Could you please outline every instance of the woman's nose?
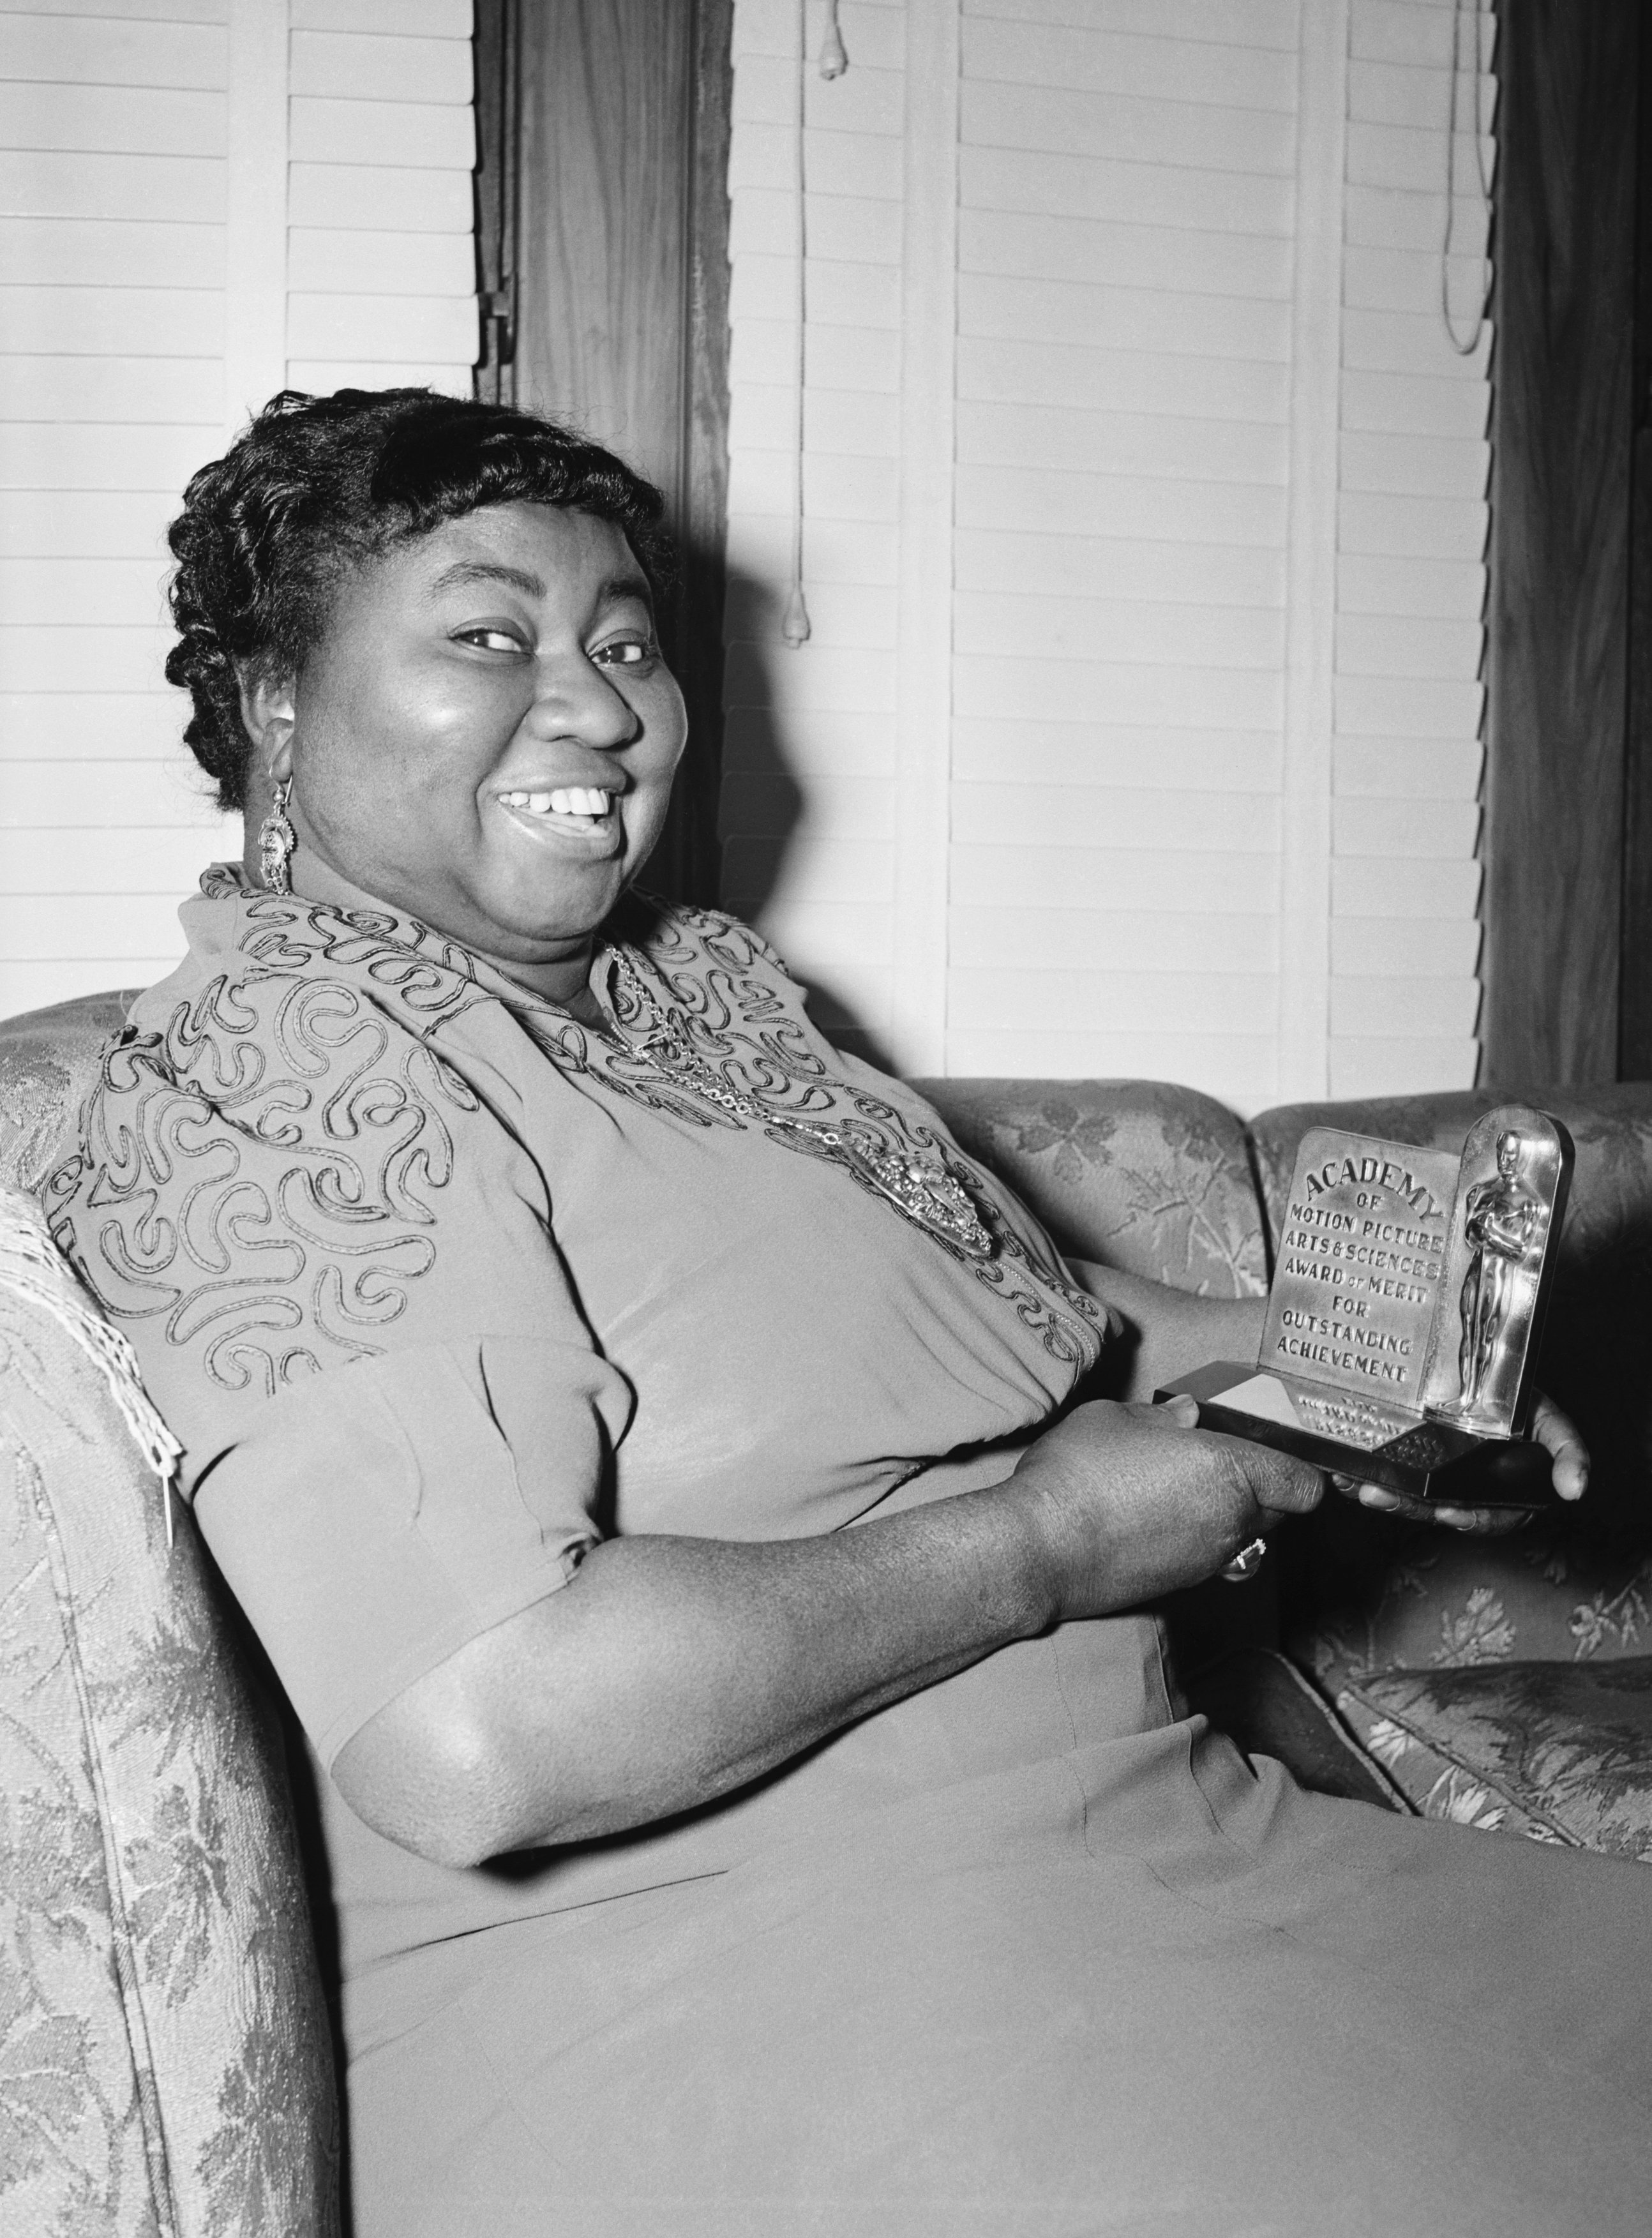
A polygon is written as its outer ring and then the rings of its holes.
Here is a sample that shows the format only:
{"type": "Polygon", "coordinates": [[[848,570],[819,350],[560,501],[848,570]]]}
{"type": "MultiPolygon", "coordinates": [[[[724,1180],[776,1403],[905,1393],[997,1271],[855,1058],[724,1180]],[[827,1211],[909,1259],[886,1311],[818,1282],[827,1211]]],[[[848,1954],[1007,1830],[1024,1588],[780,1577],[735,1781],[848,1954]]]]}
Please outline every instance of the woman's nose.
{"type": "Polygon", "coordinates": [[[533,735],[548,739],[566,737],[598,750],[616,750],[630,743],[640,732],[640,719],[624,695],[582,653],[575,656],[540,656],[533,699],[525,724],[533,735]]]}

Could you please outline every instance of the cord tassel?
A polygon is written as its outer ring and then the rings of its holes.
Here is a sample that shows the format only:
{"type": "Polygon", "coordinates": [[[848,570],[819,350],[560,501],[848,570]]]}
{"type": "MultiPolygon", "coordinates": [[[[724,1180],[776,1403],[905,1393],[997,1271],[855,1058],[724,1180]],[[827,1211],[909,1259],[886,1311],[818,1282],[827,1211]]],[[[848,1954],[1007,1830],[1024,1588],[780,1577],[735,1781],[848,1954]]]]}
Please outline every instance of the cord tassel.
{"type": "Polygon", "coordinates": [[[801,580],[794,580],[782,619],[782,636],[788,647],[796,649],[808,641],[811,634],[811,626],[801,580]]]}

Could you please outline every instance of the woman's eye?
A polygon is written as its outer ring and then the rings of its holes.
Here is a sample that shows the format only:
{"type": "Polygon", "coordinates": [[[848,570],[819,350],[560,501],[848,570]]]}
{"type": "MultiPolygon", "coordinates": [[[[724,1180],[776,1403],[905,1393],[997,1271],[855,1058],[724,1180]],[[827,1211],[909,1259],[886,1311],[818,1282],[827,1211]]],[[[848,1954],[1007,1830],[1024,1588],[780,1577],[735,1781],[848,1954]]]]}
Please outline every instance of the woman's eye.
{"type": "Polygon", "coordinates": [[[644,636],[628,636],[611,640],[594,649],[591,656],[594,663],[603,665],[635,666],[645,665],[656,657],[657,649],[651,639],[644,636]]]}
{"type": "Polygon", "coordinates": [[[454,632],[458,640],[491,652],[518,652],[525,650],[522,641],[514,632],[490,626],[480,626],[454,632]]]}

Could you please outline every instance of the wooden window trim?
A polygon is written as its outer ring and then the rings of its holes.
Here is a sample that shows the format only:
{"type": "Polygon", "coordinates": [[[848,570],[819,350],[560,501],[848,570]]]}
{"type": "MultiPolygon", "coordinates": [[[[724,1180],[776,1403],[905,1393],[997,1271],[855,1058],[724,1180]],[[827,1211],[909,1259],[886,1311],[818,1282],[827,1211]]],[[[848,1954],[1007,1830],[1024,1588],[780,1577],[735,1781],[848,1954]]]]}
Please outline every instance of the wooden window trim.
{"type": "Polygon", "coordinates": [[[495,401],[533,401],[549,385],[556,409],[579,419],[597,436],[637,406],[624,375],[626,349],[676,348],[675,374],[627,443],[658,476],[682,555],[681,574],[661,619],[664,640],[689,707],[690,738],[667,829],[645,882],[675,899],[714,904],[718,886],[717,797],[721,776],[729,405],[729,151],[731,119],[733,0],[477,0],[475,42],[479,133],[478,247],[486,344],[475,393],[495,401]],[[568,211],[546,208],[546,182],[524,174],[525,111],[550,85],[553,100],[577,87],[580,121],[591,122],[568,211]],[[655,212],[656,223],[592,235],[618,244],[596,276],[590,256],[552,254],[558,225],[598,227],[635,183],[626,175],[644,126],[653,177],[676,181],[681,207],[655,212]],[[551,333],[598,338],[598,347],[552,362],[551,333]],[[663,233],[675,244],[661,265],[653,253],[663,233]]]}

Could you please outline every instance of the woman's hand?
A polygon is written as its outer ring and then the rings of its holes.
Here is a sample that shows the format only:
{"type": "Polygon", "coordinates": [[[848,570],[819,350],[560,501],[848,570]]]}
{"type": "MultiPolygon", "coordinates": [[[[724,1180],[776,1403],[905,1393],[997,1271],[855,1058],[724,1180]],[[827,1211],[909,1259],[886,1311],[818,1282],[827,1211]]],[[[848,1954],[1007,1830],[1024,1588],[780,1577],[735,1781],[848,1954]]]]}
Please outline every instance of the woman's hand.
{"type": "MultiPolygon", "coordinates": [[[[1389,1490],[1339,1477],[1335,1480],[1338,1488],[1353,1494],[1361,1504],[1378,1511],[1480,1535],[1502,1535],[1517,1529],[1532,1520],[1530,1511],[1495,1507],[1450,1506],[1410,1500],[1389,1490]]],[[[1580,1434],[1568,1417],[1544,1394],[1537,1395],[1530,1435],[1550,1453],[1554,1487],[1560,1500],[1569,1503],[1581,1500],[1588,1486],[1590,1459],[1580,1434]]]]}
{"type": "Polygon", "coordinates": [[[1161,1406],[1098,1401],[1076,1408],[1028,1449],[1013,1481],[1034,1497],[1048,1566],[1050,1601],[1055,1619],[1105,1615],[1202,1580],[1223,1567],[1240,1548],[1285,1516],[1312,1509],[1323,1496],[1324,1479],[1312,1466],[1260,1445],[1193,1428],[1198,1412],[1193,1400],[1180,1397],[1161,1406]]]}
{"type": "MultiPolygon", "coordinates": [[[[1214,1300],[1181,1292],[1091,1262],[1072,1260],[1069,1268],[1083,1288],[1113,1311],[1123,1329],[1104,1360],[1117,1355],[1120,1395],[1140,1400],[1174,1377],[1216,1359],[1252,1360],[1258,1355],[1266,1308],[1265,1299],[1214,1300]]],[[[1338,1489],[1375,1510],[1472,1533],[1496,1535],[1517,1530],[1531,1519],[1528,1511],[1499,1507],[1450,1506],[1411,1500],[1384,1488],[1361,1484],[1350,1475],[1332,1478],[1338,1489]]],[[[1576,1427],[1547,1396],[1538,1396],[1530,1434],[1551,1455],[1555,1490],[1563,1501],[1581,1500],[1589,1480],[1589,1455],[1576,1427]]]]}

